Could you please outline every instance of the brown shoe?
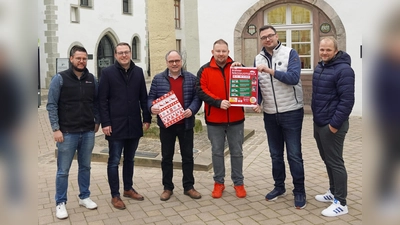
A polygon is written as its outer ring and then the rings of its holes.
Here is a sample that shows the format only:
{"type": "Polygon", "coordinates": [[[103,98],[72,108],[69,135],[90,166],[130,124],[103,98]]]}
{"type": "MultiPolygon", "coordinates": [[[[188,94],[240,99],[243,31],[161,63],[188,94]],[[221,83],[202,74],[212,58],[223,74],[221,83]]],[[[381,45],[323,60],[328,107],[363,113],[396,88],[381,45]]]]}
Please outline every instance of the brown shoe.
{"type": "Polygon", "coordinates": [[[124,191],[123,195],[124,197],[128,197],[139,201],[143,201],[144,199],[144,197],[136,192],[134,189],[131,189],[127,191],[124,191]]]}
{"type": "Polygon", "coordinates": [[[160,197],[161,202],[162,201],[166,201],[169,200],[171,196],[173,193],[173,191],[169,190],[164,190],[160,197]]]}
{"type": "Polygon", "coordinates": [[[112,205],[116,208],[122,210],[126,208],[125,204],[123,202],[120,197],[121,196],[115,196],[117,197],[113,197],[111,201],[112,205]]]}
{"type": "Polygon", "coordinates": [[[187,191],[184,191],[184,194],[192,198],[193,199],[200,199],[202,197],[200,193],[193,188],[187,191]]]}

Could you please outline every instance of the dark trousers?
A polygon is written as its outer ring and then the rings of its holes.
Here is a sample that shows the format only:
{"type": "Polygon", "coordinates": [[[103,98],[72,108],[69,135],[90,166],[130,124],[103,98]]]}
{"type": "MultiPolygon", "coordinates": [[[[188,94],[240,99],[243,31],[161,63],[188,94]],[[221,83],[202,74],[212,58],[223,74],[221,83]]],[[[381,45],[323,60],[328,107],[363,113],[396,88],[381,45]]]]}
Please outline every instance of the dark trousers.
{"type": "Polygon", "coordinates": [[[275,188],[281,191],[285,191],[285,181],[286,175],[284,157],[284,148],[286,144],[287,158],[294,185],[293,194],[305,194],[305,186],[304,182],[305,180],[304,169],[301,146],[301,135],[304,112],[303,108],[296,110],[282,113],[272,114],[264,113],[264,124],[267,135],[271,159],[272,159],[272,172],[275,183],[275,188]]]}
{"type": "Polygon", "coordinates": [[[329,179],[330,192],[334,195],[335,199],[339,200],[342,205],[346,205],[347,189],[347,172],[344,164],[343,155],[343,148],[345,137],[349,128],[349,122],[345,121],[342,126],[335,134],[331,132],[328,125],[320,127],[314,124],[314,137],[316,141],[319,151],[320,155],[326,166],[327,171],[329,179]]]}
{"type": "Polygon", "coordinates": [[[176,137],[178,137],[179,144],[180,148],[180,152],[182,159],[182,168],[183,176],[182,180],[184,191],[192,189],[194,184],[193,167],[194,169],[193,148],[193,142],[194,134],[193,129],[185,130],[185,124],[176,124],[166,128],[160,128],[160,136],[162,156],[161,166],[162,170],[162,182],[165,190],[174,190],[174,185],[172,180],[173,176],[173,159],[175,151],[175,147],[176,137]]]}
{"type": "Polygon", "coordinates": [[[119,187],[120,189],[119,174],[118,169],[121,157],[122,151],[124,158],[123,163],[122,174],[124,190],[129,190],[133,188],[134,161],[135,154],[139,143],[139,138],[134,138],[132,139],[112,140],[108,140],[109,146],[109,155],[107,169],[108,180],[111,191],[111,196],[113,197],[120,196],[119,187]]]}

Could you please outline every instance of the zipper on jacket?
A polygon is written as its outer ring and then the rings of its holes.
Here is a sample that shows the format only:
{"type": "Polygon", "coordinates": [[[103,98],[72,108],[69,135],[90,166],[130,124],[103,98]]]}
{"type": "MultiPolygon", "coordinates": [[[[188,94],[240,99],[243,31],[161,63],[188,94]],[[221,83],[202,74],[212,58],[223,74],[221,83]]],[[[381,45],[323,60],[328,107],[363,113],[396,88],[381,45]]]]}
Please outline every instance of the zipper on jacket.
{"type": "Polygon", "coordinates": [[[296,102],[297,103],[298,103],[297,94],[296,93],[295,86],[293,86],[294,95],[296,102]]]}
{"type": "MultiPolygon", "coordinates": [[[[274,100],[275,105],[276,109],[276,113],[279,113],[277,103],[276,96],[274,88],[273,79],[272,75],[270,73],[270,77],[272,89],[274,100]]],[[[276,64],[275,62],[274,69],[275,71],[276,69],[276,64]]]]}
{"type": "MultiPolygon", "coordinates": [[[[229,101],[229,94],[227,93],[226,84],[226,79],[224,71],[224,69],[226,66],[225,64],[224,68],[219,67],[221,71],[223,77],[224,83],[225,96],[229,101]]],[[[227,123],[229,127],[230,120],[229,113],[228,109],[229,111],[229,107],[226,111],[227,115],[227,123]]]]}
{"type": "MultiPolygon", "coordinates": [[[[278,108],[277,104],[276,99],[274,88],[272,75],[270,74],[271,85],[274,98],[274,101],[276,109],[276,113],[278,113],[278,108]]],[[[272,66],[272,62],[266,55],[262,54],[261,55],[267,60],[268,64],[268,68],[271,68],[272,66]]],[[[274,68],[276,71],[276,64],[275,62],[275,68],[274,68]]]]}
{"type": "MultiPolygon", "coordinates": [[[[83,103],[82,98],[83,98],[82,93],[82,81],[80,77],[79,82],[79,90],[80,88],[79,95],[80,100],[79,98],[80,103],[79,106],[79,112],[81,112],[80,115],[80,124],[83,124],[83,116],[82,109],[83,111],[82,106],[83,103]]],[[[81,130],[82,132],[82,127],[81,130]]]]}

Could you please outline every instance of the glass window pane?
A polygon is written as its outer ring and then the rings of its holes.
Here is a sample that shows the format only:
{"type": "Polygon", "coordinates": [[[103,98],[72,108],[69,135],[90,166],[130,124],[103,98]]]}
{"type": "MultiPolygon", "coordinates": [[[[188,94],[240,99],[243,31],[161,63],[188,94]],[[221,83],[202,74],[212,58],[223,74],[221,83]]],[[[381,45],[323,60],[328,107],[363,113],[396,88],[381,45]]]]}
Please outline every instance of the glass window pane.
{"type": "Polygon", "coordinates": [[[282,6],[268,12],[267,15],[267,20],[268,24],[272,25],[281,24],[286,24],[286,6],[282,6]]]}
{"type": "Polygon", "coordinates": [[[286,40],[287,38],[286,31],[277,31],[278,37],[279,37],[279,41],[283,43],[282,44],[286,45],[287,40],[286,40]]]}
{"type": "Polygon", "coordinates": [[[309,44],[292,44],[292,48],[296,50],[297,51],[299,55],[310,55],[311,53],[311,45],[309,44]]]}
{"type": "Polygon", "coordinates": [[[137,59],[137,37],[135,37],[134,39],[133,37],[132,44],[132,59],[137,59]]]}
{"type": "Polygon", "coordinates": [[[294,24],[310,24],[311,22],[311,14],[310,10],[307,9],[299,6],[291,6],[291,16],[292,20],[291,23],[294,24]]]}
{"type": "Polygon", "coordinates": [[[311,30],[293,30],[292,33],[292,42],[311,42],[311,30]]]}
{"type": "Polygon", "coordinates": [[[129,5],[128,0],[124,0],[123,3],[123,12],[125,13],[129,13],[129,5]]]}
{"type": "Polygon", "coordinates": [[[312,69],[311,66],[311,56],[309,57],[300,57],[301,65],[301,69],[312,69]]]}

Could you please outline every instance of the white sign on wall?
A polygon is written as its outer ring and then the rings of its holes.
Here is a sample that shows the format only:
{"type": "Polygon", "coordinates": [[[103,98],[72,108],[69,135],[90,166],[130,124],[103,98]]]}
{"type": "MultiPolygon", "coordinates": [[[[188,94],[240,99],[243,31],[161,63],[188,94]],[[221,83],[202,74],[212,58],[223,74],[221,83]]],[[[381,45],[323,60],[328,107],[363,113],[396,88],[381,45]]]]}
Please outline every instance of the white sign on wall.
{"type": "Polygon", "coordinates": [[[56,73],[58,73],[62,71],[67,70],[69,67],[69,58],[56,58],[56,73]]]}

